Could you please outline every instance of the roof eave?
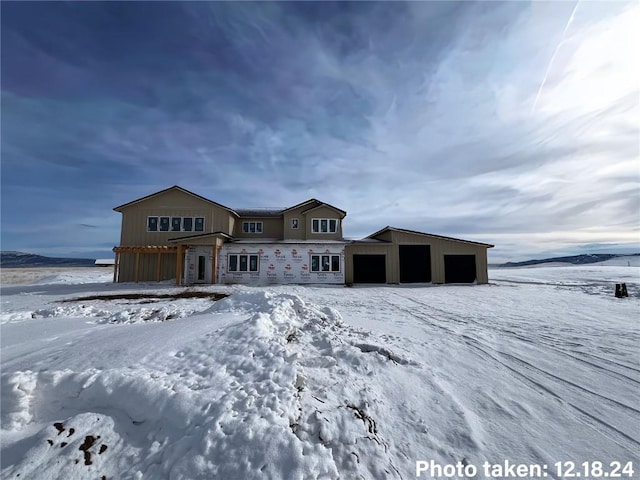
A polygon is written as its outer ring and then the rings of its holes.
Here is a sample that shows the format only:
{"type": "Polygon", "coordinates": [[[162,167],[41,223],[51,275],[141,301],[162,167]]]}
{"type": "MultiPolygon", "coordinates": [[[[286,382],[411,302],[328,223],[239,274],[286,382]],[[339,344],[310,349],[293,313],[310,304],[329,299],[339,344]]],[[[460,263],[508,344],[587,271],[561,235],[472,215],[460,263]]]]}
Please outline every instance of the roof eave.
{"type": "Polygon", "coordinates": [[[221,208],[222,208],[239,217],[239,215],[232,209],[228,207],[213,201],[195,193],[181,187],[177,185],[175,185],[162,190],[126,203],[116,207],[112,209],[117,212],[122,213],[123,209],[148,199],[175,189],[209,203],[221,208]]]}
{"type": "Polygon", "coordinates": [[[382,229],[364,238],[374,238],[379,235],[387,231],[394,231],[404,233],[414,234],[442,239],[445,240],[454,241],[464,243],[471,244],[488,248],[493,248],[495,245],[479,242],[440,235],[423,232],[416,231],[394,227],[387,226],[382,229]]]}

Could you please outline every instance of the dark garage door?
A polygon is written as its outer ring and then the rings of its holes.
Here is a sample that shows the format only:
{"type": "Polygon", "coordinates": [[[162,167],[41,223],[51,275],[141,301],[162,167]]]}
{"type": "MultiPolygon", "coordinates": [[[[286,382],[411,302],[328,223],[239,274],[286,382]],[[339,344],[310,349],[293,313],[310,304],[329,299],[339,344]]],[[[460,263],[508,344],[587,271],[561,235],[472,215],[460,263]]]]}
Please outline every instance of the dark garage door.
{"type": "Polygon", "coordinates": [[[473,283],[476,279],[476,266],[475,255],[444,255],[445,273],[445,283],[473,283]]]}
{"type": "Polygon", "coordinates": [[[354,283],[386,283],[386,268],[385,255],[373,255],[357,254],[353,256],[354,279],[354,283]]]}
{"type": "Polygon", "coordinates": [[[430,245],[399,245],[400,281],[402,283],[431,282],[431,268],[430,245]]]}

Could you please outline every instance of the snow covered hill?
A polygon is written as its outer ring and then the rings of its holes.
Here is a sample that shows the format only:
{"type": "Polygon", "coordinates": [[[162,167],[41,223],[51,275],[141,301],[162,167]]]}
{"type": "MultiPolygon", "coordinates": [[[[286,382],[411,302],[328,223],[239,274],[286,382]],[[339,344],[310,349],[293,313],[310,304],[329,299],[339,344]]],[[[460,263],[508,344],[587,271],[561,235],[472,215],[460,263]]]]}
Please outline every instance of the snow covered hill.
{"type": "Polygon", "coordinates": [[[371,479],[416,478],[416,461],[480,466],[483,462],[551,465],[559,461],[632,462],[637,474],[640,464],[640,271],[637,267],[579,266],[571,267],[491,270],[492,284],[483,286],[268,287],[214,286],[183,290],[169,284],[132,284],[87,283],[86,272],[79,281],[2,287],[1,478],[60,479],[108,478],[155,479],[371,479]],[[612,284],[626,281],[630,298],[614,299],[612,284]],[[201,292],[230,294],[217,301],[201,292]]]}
{"type": "Polygon", "coordinates": [[[61,258],[49,257],[28,253],[13,251],[2,251],[0,254],[0,267],[5,268],[17,268],[40,267],[69,267],[73,266],[84,267],[89,267],[94,266],[95,259],[77,258],[61,258]]]}

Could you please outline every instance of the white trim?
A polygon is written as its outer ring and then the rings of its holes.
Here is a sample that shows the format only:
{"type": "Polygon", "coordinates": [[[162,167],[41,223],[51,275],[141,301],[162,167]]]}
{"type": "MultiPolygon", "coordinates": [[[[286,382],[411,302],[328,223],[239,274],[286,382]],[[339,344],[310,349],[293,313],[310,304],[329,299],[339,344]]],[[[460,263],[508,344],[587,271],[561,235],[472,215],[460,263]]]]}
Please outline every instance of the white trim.
{"type": "Polygon", "coordinates": [[[341,265],[340,254],[332,253],[314,253],[309,255],[309,271],[312,273],[338,273],[342,271],[341,265]],[[322,257],[328,257],[328,270],[324,270],[322,267],[322,257]],[[313,257],[318,257],[318,270],[313,270],[313,257]],[[334,257],[338,257],[338,270],[333,270],[333,265],[334,257]]]}
{"type": "Polygon", "coordinates": [[[255,253],[227,253],[227,272],[234,273],[258,273],[260,270],[260,256],[257,252],[255,253]],[[240,257],[247,257],[246,262],[247,270],[240,270],[240,257]],[[236,270],[231,270],[231,257],[237,257],[236,262],[236,270]],[[256,257],[256,269],[252,270],[251,267],[251,257],[256,257]]]}
{"type": "Polygon", "coordinates": [[[339,219],[335,218],[312,218],[311,227],[311,232],[317,234],[333,234],[338,233],[339,229],[339,219]],[[314,224],[316,221],[318,224],[318,228],[316,231],[314,228],[314,224]],[[327,222],[324,225],[327,231],[323,231],[323,226],[323,222],[327,222]],[[331,230],[331,223],[334,222],[334,230],[331,230]]]}
{"type": "Polygon", "coordinates": [[[242,221],[242,233],[249,234],[254,234],[259,235],[263,234],[264,230],[263,221],[242,221]],[[251,227],[253,224],[254,231],[251,231],[251,227]]]}
{"type": "Polygon", "coordinates": [[[153,215],[147,217],[146,233],[172,233],[174,234],[178,232],[200,232],[204,233],[206,224],[204,216],[200,217],[184,216],[153,215]],[[161,223],[160,218],[168,218],[168,230],[162,230],[160,228],[161,223]],[[173,219],[180,218],[180,230],[173,230],[173,219]],[[184,227],[184,219],[189,218],[191,219],[191,229],[187,230],[184,227]],[[150,230],[150,219],[156,218],[156,230],[150,230]],[[202,230],[196,230],[196,219],[202,219],[202,230]]]}

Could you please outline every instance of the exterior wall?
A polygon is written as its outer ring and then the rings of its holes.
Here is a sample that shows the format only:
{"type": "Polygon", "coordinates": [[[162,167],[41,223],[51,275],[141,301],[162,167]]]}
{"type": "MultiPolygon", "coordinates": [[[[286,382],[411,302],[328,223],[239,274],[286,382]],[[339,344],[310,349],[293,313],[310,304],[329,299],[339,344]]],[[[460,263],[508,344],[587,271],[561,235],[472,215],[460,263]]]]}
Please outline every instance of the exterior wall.
{"type": "Polygon", "coordinates": [[[476,261],[476,280],[478,284],[483,284],[488,283],[487,262],[487,248],[480,245],[428,236],[395,231],[391,231],[391,238],[393,242],[392,262],[395,270],[399,273],[399,252],[398,245],[403,244],[415,244],[430,245],[431,257],[432,279],[432,283],[445,283],[444,255],[453,254],[471,254],[475,255],[476,261]]]}
{"type": "Polygon", "coordinates": [[[397,283],[399,280],[399,269],[397,265],[397,252],[395,258],[393,254],[394,247],[397,251],[397,246],[390,244],[359,244],[348,244],[345,249],[345,283],[349,284],[353,283],[353,255],[362,254],[378,255],[382,254],[386,256],[385,262],[387,283],[397,283]]]}
{"type": "Polygon", "coordinates": [[[487,253],[486,248],[480,246],[468,245],[456,242],[444,242],[440,244],[436,265],[432,263],[432,268],[435,276],[437,270],[440,283],[444,283],[445,278],[444,263],[444,256],[452,254],[466,254],[468,255],[475,254],[476,268],[476,281],[479,285],[488,283],[488,278],[487,253]]]}
{"type": "Polygon", "coordinates": [[[150,198],[125,208],[122,212],[122,222],[120,246],[169,245],[168,239],[201,232],[147,232],[147,216],[156,216],[205,217],[204,233],[220,231],[231,235],[230,228],[232,213],[222,208],[177,190],[171,190],[155,197],[150,198]]]}
{"type": "Polygon", "coordinates": [[[228,243],[221,247],[218,258],[218,275],[219,283],[234,284],[234,283],[254,285],[283,284],[291,283],[298,284],[345,284],[345,243],[325,244],[263,244],[259,243],[251,244],[244,243],[240,244],[228,243]],[[259,254],[259,272],[228,272],[228,255],[233,253],[259,254]],[[325,254],[340,255],[340,272],[310,272],[310,254],[325,254]]]}
{"type": "Polygon", "coordinates": [[[215,246],[191,246],[185,251],[182,284],[189,285],[200,283],[208,284],[212,283],[214,266],[213,258],[214,259],[215,246]],[[198,256],[205,256],[205,270],[203,279],[198,279],[197,275],[198,265],[198,256]]]}
{"type": "MultiPolygon", "coordinates": [[[[156,282],[158,278],[157,273],[158,254],[146,253],[141,253],[139,259],[139,266],[138,281],[143,282],[156,282]]],[[[121,253],[119,256],[119,265],[118,282],[135,282],[135,263],[136,253],[121,253]]],[[[160,255],[161,259],[160,270],[160,280],[162,281],[175,279],[176,271],[176,253],[164,253],[160,255]]]]}
{"type": "Polygon", "coordinates": [[[298,208],[298,209],[287,212],[284,213],[283,220],[283,227],[284,239],[302,240],[306,240],[305,216],[301,213],[305,208],[298,208]],[[296,229],[291,228],[292,224],[292,219],[298,219],[298,228],[296,229]]]}
{"type": "Polygon", "coordinates": [[[348,284],[353,282],[353,254],[386,254],[386,265],[387,283],[399,283],[400,276],[399,245],[430,245],[432,283],[440,284],[445,282],[444,255],[457,254],[475,255],[476,263],[476,280],[478,284],[488,284],[487,261],[487,248],[480,245],[428,236],[395,231],[387,231],[375,238],[392,242],[388,244],[349,244],[346,249],[346,273],[345,280],[348,284]]]}
{"type": "Polygon", "coordinates": [[[241,217],[236,220],[233,236],[237,238],[260,239],[260,238],[277,239],[283,239],[283,218],[271,218],[249,217],[241,217]],[[253,233],[243,233],[243,223],[248,221],[251,222],[263,222],[263,231],[261,234],[253,233]]]}
{"type": "Polygon", "coordinates": [[[320,207],[304,214],[304,224],[306,239],[311,240],[343,240],[342,227],[342,215],[330,208],[326,207],[320,207]],[[312,220],[315,218],[319,218],[338,219],[338,227],[336,233],[312,233],[312,220]]]}

